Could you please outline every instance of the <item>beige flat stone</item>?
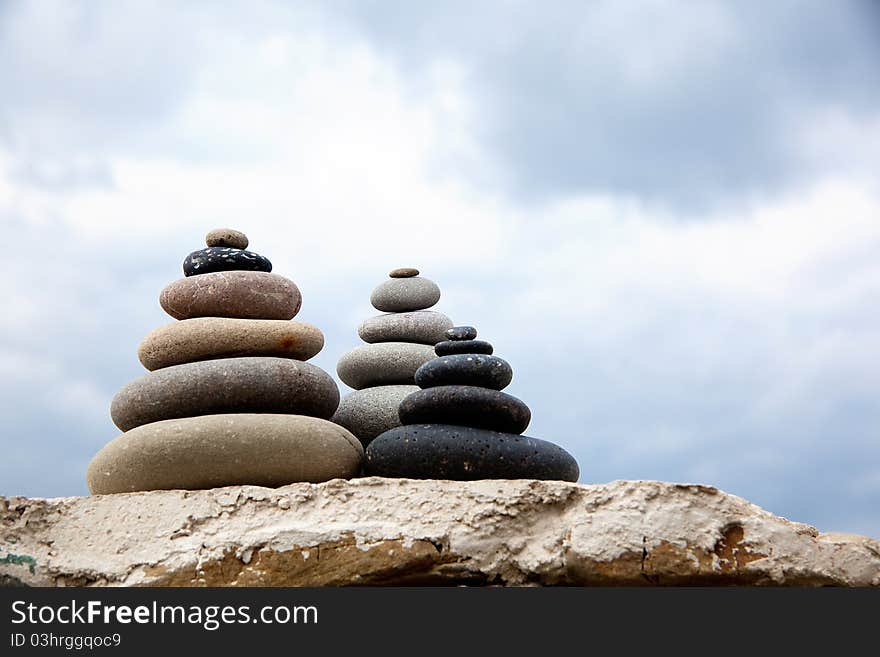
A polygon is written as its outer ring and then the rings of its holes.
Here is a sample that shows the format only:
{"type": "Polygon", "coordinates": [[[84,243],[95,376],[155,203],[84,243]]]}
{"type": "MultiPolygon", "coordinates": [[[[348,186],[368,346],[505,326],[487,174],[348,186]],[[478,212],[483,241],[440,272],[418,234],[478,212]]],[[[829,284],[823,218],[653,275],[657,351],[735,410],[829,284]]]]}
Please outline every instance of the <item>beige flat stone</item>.
{"type": "Polygon", "coordinates": [[[87,484],[92,494],[101,494],[166,489],[199,489],[241,484],[275,487],[295,482],[320,482],[335,478],[348,478],[358,475],[364,453],[360,441],[342,427],[326,420],[306,416],[275,414],[225,414],[162,421],[142,426],[122,434],[101,449],[87,468],[87,484]]]}
{"type": "Polygon", "coordinates": [[[201,317],[219,317],[255,319],[291,320],[298,312],[301,305],[301,293],[293,281],[273,273],[253,271],[223,271],[187,277],[174,281],[161,291],[159,300],[161,306],[169,315],[180,320],[201,317]]]}
{"type": "Polygon", "coordinates": [[[288,358],[305,361],[319,353],[324,344],[324,336],[318,328],[307,323],[283,320],[264,320],[205,317],[184,320],[161,326],[147,335],[138,347],[138,359],[150,371],[179,364],[211,359],[247,356],[268,356],[288,358]]]}

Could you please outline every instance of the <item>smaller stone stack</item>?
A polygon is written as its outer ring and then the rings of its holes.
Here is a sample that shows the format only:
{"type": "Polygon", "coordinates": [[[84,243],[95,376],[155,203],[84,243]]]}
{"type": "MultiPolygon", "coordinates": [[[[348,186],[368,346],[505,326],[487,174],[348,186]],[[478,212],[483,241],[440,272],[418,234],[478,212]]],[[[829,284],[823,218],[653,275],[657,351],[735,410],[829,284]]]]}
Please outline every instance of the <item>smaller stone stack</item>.
{"type": "Polygon", "coordinates": [[[422,389],[407,396],[399,405],[399,417],[403,425],[390,429],[374,439],[367,447],[364,474],[370,476],[464,480],[487,479],[536,479],[577,481],[579,469],[574,457],[553,443],[521,435],[531,420],[530,408],[519,399],[501,391],[512,381],[512,367],[504,360],[496,356],[490,343],[476,339],[477,333],[473,327],[456,327],[445,332],[449,340],[438,343],[435,348],[438,358],[427,362],[415,372],[415,382],[422,389]]]}
{"type": "Polygon", "coordinates": [[[160,306],[177,321],[158,328],[146,336],[138,348],[138,357],[149,373],[125,385],[111,402],[111,418],[123,434],[104,446],[88,465],[87,484],[93,494],[165,489],[202,489],[241,484],[278,486],[301,481],[316,482],[354,476],[361,470],[363,445],[344,428],[329,421],[339,403],[339,391],[333,379],[321,369],[305,361],[317,354],[325,344],[322,332],[312,325],[291,320],[300,311],[301,293],[293,281],[273,273],[268,259],[249,251],[245,234],[224,228],[207,234],[207,248],[192,253],[183,261],[184,276],[161,291],[160,306]]]}
{"type": "Polygon", "coordinates": [[[337,371],[340,379],[356,391],[343,398],[335,415],[331,419],[356,435],[366,447],[376,435],[401,424],[397,410],[400,403],[406,396],[418,390],[414,378],[416,370],[426,362],[434,358],[434,345],[444,339],[445,331],[452,327],[452,321],[445,314],[427,310],[438,302],[441,292],[433,281],[419,276],[419,270],[412,268],[400,268],[389,272],[390,279],[377,286],[371,294],[371,303],[376,309],[385,313],[365,320],[358,329],[359,337],[368,344],[349,351],[338,360],[337,371]]]}

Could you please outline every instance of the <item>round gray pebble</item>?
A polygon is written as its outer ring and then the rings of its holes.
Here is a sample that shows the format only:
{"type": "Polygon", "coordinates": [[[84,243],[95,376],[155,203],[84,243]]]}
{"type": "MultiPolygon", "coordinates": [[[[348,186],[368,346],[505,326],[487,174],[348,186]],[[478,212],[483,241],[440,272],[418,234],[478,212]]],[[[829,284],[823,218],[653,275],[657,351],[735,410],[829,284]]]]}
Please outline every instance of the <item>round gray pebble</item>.
{"type": "Polygon", "coordinates": [[[441,295],[439,287],[431,280],[417,276],[405,278],[393,278],[384,282],[375,288],[371,295],[371,304],[378,310],[384,312],[405,312],[421,310],[431,307],[437,303],[441,295]]]}
{"type": "Polygon", "coordinates": [[[420,389],[415,385],[391,385],[367,388],[353,392],[342,399],[336,412],[331,421],[345,428],[353,434],[366,446],[378,435],[401,424],[398,412],[399,405],[407,396],[420,389]]]}
{"type": "Polygon", "coordinates": [[[399,342],[387,342],[360,346],[344,354],[337,363],[337,372],[341,380],[347,385],[357,390],[373,386],[399,384],[414,384],[414,374],[421,365],[435,357],[433,346],[420,344],[399,342]]]}
{"type": "Polygon", "coordinates": [[[361,339],[368,343],[375,343],[397,341],[434,345],[444,339],[445,331],[452,326],[452,320],[442,313],[431,311],[417,311],[402,313],[390,313],[369,318],[360,325],[358,332],[361,339]]]}

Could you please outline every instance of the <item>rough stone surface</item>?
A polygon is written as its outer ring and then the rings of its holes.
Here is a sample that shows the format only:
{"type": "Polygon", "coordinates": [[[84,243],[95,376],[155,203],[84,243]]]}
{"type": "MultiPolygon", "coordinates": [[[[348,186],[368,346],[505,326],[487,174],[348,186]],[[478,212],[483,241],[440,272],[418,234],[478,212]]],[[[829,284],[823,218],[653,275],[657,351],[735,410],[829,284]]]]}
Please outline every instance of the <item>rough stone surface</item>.
{"type": "Polygon", "coordinates": [[[462,426],[435,424],[420,424],[397,427],[381,434],[372,441],[366,451],[364,469],[366,475],[394,477],[464,480],[489,479],[530,479],[576,481],[579,475],[578,466],[574,458],[559,446],[536,438],[462,426]]]}
{"type": "Polygon", "coordinates": [[[401,424],[398,412],[398,408],[402,400],[410,394],[420,389],[414,385],[391,385],[374,387],[358,390],[342,398],[338,408],[331,421],[341,425],[358,437],[365,447],[370,441],[378,435],[401,424]]]}
{"type": "Polygon", "coordinates": [[[395,341],[402,342],[410,342],[433,345],[443,340],[446,330],[452,326],[452,320],[442,313],[431,311],[414,311],[416,312],[392,313],[372,317],[362,322],[358,330],[359,338],[368,343],[374,343],[395,341]]]}
{"type": "Polygon", "coordinates": [[[206,317],[177,321],[158,328],[147,335],[138,347],[138,359],[150,371],[174,365],[203,360],[248,356],[269,356],[289,358],[305,361],[319,353],[324,344],[323,333],[316,327],[303,322],[280,320],[259,320],[206,317]]]}
{"type": "Polygon", "coordinates": [[[435,353],[439,356],[443,356],[457,354],[480,354],[491,355],[493,352],[493,346],[488,342],[480,340],[467,340],[453,341],[448,340],[439,342],[435,346],[435,353]]]}
{"type": "Polygon", "coordinates": [[[340,395],[335,382],[326,372],[311,364],[285,358],[263,357],[243,357],[203,361],[172,366],[154,371],[127,384],[116,394],[111,403],[111,416],[116,426],[125,431],[141,425],[168,419],[227,413],[285,413],[305,415],[329,419],[337,409],[340,395]]]}
{"type": "Polygon", "coordinates": [[[198,317],[217,317],[288,320],[293,318],[300,309],[302,299],[299,289],[292,281],[279,275],[265,272],[227,271],[182,278],[169,284],[160,294],[160,305],[169,315],[180,320],[198,317]]]}
{"type": "Polygon", "coordinates": [[[405,398],[400,404],[398,412],[402,424],[426,424],[431,423],[459,425],[509,433],[518,434],[526,430],[531,418],[530,410],[524,402],[511,395],[495,390],[472,386],[458,385],[449,385],[429,388],[415,392],[405,398]]]}
{"type": "Polygon", "coordinates": [[[415,268],[411,268],[405,267],[403,268],[397,268],[393,270],[389,273],[389,277],[394,278],[406,278],[418,276],[420,272],[415,268]]]}
{"type": "Polygon", "coordinates": [[[303,481],[316,482],[355,476],[360,470],[363,452],[360,442],[342,427],[322,419],[297,415],[255,414],[231,414],[186,418],[152,423],[129,431],[104,446],[88,466],[87,483],[92,494],[101,494],[161,489],[197,489],[242,484],[277,486],[303,481]]]}
{"type": "Polygon", "coordinates": [[[381,585],[699,585],[880,586],[880,541],[855,535],[823,534],[812,527],[780,518],[740,498],[708,486],[625,480],[598,485],[516,480],[461,482],[367,478],[318,484],[296,484],[277,489],[241,486],[193,492],[172,491],[55,499],[0,498],[0,582],[38,586],[268,586],[381,585]]]}
{"type": "Polygon", "coordinates": [[[502,390],[510,384],[514,373],[508,362],[497,356],[473,354],[455,354],[436,358],[422,365],[415,373],[415,383],[423,388],[452,385],[477,386],[498,390],[502,390]]]}
{"type": "Polygon", "coordinates": [[[214,272],[235,270],[271,272],[272,268],[271,262],[265,257],[253,252],[229,247],[209,247],[191,253],[185,258],[182,268],[185,276],[201,275],[214,272]]]}
{"type": "Polygon", "coordinates": [[[345,384],[355,389],[360,389],[372,386],[402,384],[414,384],[414,374],[422,364],[435,357],[433,346],[399,342],[387,342],[360,346],[344,354],[337,363],[337,374],[345,384]]]}
{"type": "Polygon", "coordinates": [[[234,229],[222,228],[212,230],[206,235],[205,242],[208,247],[230,247],[240,249],[246,249],[249,243],[247,236],[243,233],[234,229]]]}
{"type": "Polygon", "coordinates": [[[436,304],[441,295],[439,287],[431,280],[420,277],[408,277],[406,278],[393,278],[384,282],[375,288],[371,295],[371,304],[378,310],[384,312],[406,312],[426,309],[436,304]]]}
{"type": "Polygon", "coordinates": [[[471,326],[457,326],[447,330],[446,337],[450,340],[474,340],[477,336],[477,329],[471,326]]]}

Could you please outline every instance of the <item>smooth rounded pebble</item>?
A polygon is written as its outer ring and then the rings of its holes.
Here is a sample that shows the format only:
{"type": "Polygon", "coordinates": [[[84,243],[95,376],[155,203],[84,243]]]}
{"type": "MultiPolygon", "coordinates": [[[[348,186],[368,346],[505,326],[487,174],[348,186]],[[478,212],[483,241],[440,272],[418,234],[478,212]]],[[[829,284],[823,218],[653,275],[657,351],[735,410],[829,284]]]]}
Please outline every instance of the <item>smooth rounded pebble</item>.
{"type": "Polygon", "coordinates": [[[145,337],[138,347],[138,359],[150,371],[170,366],[197,361],[248,356],[267,356],[288,358],[305,361],[319,353],[324,344],[324,336],[317,327],[302,322],[283,320],[264,320],[206,317],[177,321],[155,329],[145,337]]]}
{"type": "Polygon", "coordinates": [[[234,230],[231,228],[216,228],[205,235],[205,243],[209,246],[228,246],[234,249],[246,249],[249,243],[247,236],[239,230],[234,230]]]}
{"type": "Polygon", "coordinates": [[[366,450],[364,472],[368,476],[399,477],[421,479],[473,480],[482,479],[531,479],[577,481],[579,474],[577,462],[568,452],[553,443],[529,437],[452,425],[422,424],[397,427],[382,434],[373,440],[366,450]]]}
{"type": "Polygon", "coordinates": [[[230,271],[235,270],[272,272],[272,263],[265,257],[253,252],[229,247],[209,247],[191,253],[185,258],[182,268],[185,276],[192,276],[221,271],[230,271]]]}
{"type": "Polygon", "coordinates": [[[157,370],[128,383],[116,394],[111,403],[111,417],[116,426],[125,431],[141,425],[162,420],[193,416],[232,413],[286,413],[312,416],[327,419],[335,412],[339,402],[339,393],[335,382],[325,371],[311,364],[285,358],[263,357],[244,357],[202,361],[172,366],[157,370]]]}
{"type": "Polygon", "coordinates": [[[344,354],[337,363],[337,374],[345,384],[357,390],[371,386],[401,384],[414,384],[414,374],[420,366],[435,356],[433,346],[412,343],[396,342],[386,342],[360,346],[344,354]]]}
{"type": "Polygon", "coordinates": [[[421,310],[431,307],[437,303],[441,295],[439,287],[431,280],[420,277],[410,277],[406,278],[393,278],[384,282],[375,288],[371,295],[371,304],[378,310],[384,312],[404,312],[421,310]]]}
{"type": "Polygon", "coordinates": [[[452,325],[452,320],[445,315],[434,311],[417,311],[401,313],[390,313],[372,317],[362,322],[358,330],[359,337],[367,343],[374,343],[395,341],[404,342],[410,342],[433,345],[443,340],[446,329],[452,325]]]}
{"type": "Polygon", "coordinates": [[[393,385],[389,386],[379,386],[356,391],[342,398],[335,414],[330,419],[348,430],[359,439],[365,447],[371,440],[381,433],[401,424],[398,412],[399,403],[410,394],[420,389],[414,385],[393,385]]]}
{"type": "Polygon", "coordinates": [[[399,406],[398,412],[402,425],[430,423],[458,425],[517,434],[522,433],[528,426],[531,416],[530,410],[524,402],[506,393],[480,387],[459,385],[448,385],[420,390],[406,397],[399,406]]]}
{"type": "Polygon", "coordinates": [[[290,320],[299,312],[302,299],[298,287],[290,280],[274,273],[242,271],[225,271],[178,279],[162,290],[159,300],[161,306],[169,315],[180,320],[198,317],[215,317],[290,320]]]}
{"type": "Polygon", "coordinates": [[[389,277],[394,278],[406,278],[418,276],[420,272],[419,273],[419,269],[403,267],[405,268],[397,268],[393,270],[389,273],[389,277]]]}
{"type": "Polygon", "coordinates": [[[463,340],[474,340],[477,336],[477,329],[471,326],[457,326],[447,330],[445,335],[447,339],[452,341],[463,340]]]}
{"type": "Polygon", "coordinates": [[[488,342],[480,340],[464,340],[450,341],[449,340],[440,342],[435,345],[435,353],[439,356],[443,356],[457,354],[480,354],[491,355],[493,352],[493,346],[488,342]]]}
{"type": "Polygon", "coordinates": [[[249,485],[275,487],[297,482],[321,482],[336,478],[352,478],[360,472],[364,450],[359,441],[342,427],[326,420],[298,415],[262,414],[224,414],[162,421],[144,425],[123,434],[104,446],[88,465],[86,477],[91,494],[102,494],[165,489],[203,489],[237,485],[249,485]]]}
{"type": "Polygon", "coordinates": [[[422,388],[453,385],[477,386],[501,391],[510,384],[513,374],[511,366],[502,358],[490,355],[470,354],[456,354],[436,358],[423,364],[415,373],[415,383],[422,388]]]}

